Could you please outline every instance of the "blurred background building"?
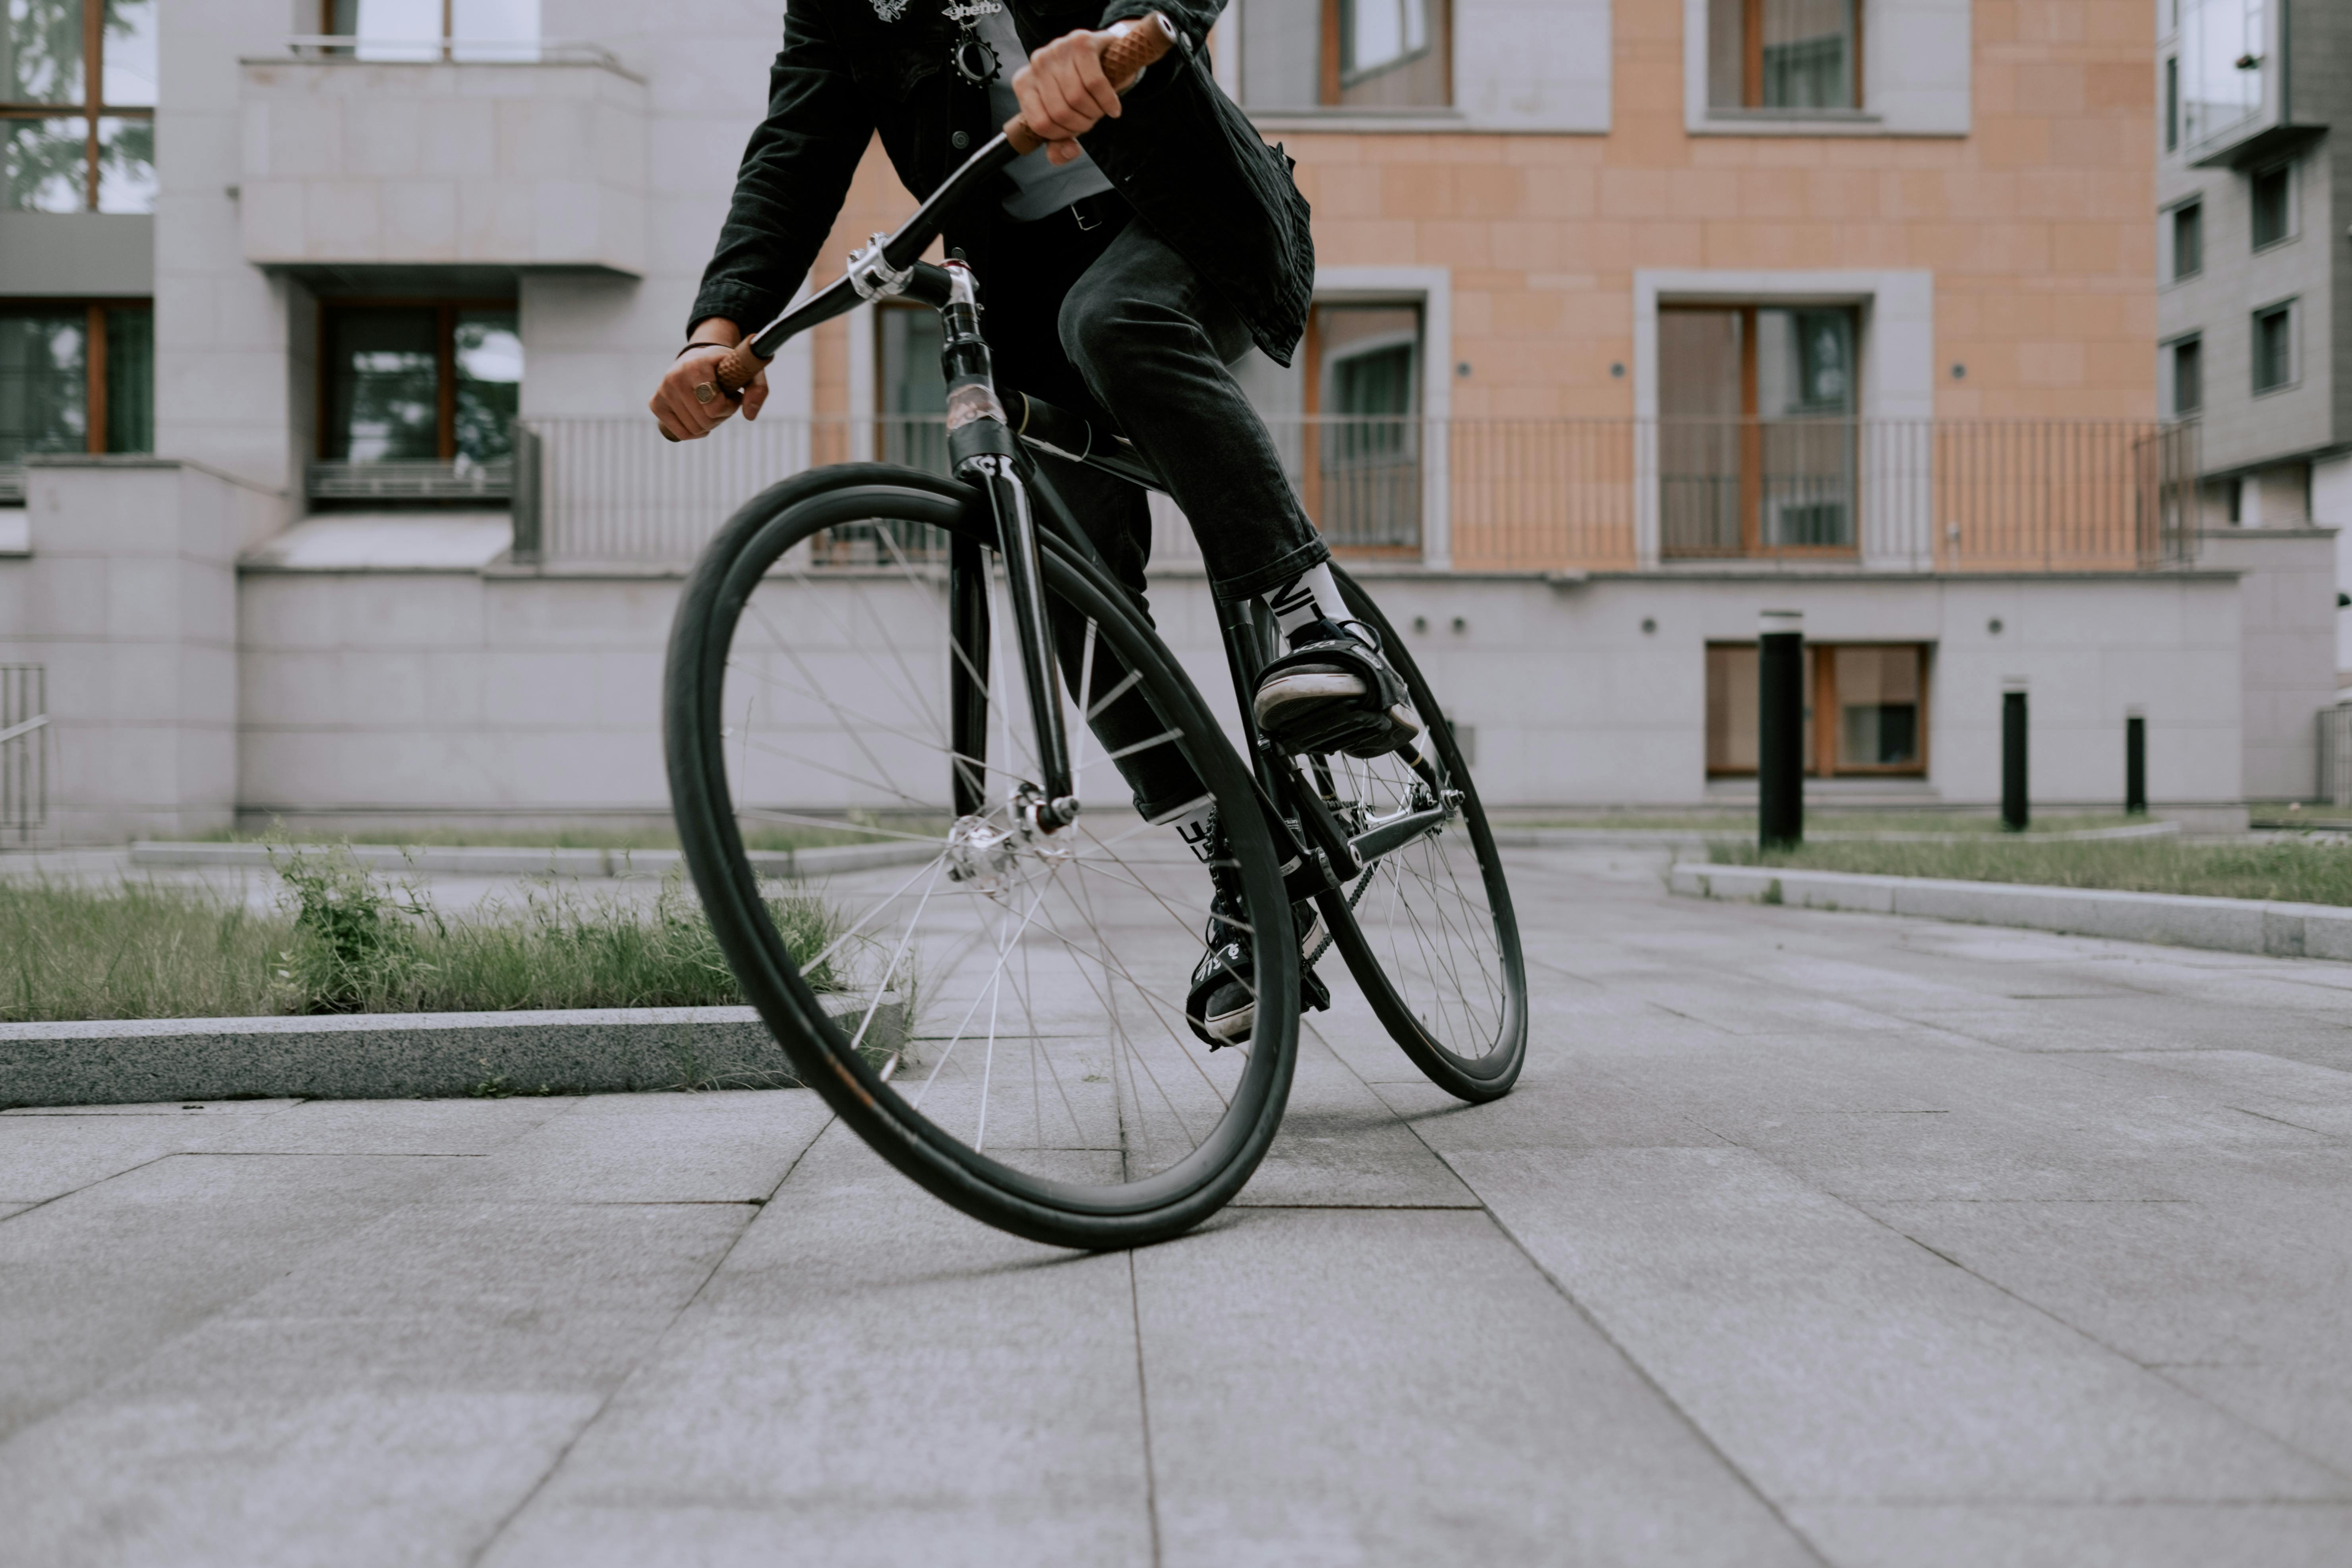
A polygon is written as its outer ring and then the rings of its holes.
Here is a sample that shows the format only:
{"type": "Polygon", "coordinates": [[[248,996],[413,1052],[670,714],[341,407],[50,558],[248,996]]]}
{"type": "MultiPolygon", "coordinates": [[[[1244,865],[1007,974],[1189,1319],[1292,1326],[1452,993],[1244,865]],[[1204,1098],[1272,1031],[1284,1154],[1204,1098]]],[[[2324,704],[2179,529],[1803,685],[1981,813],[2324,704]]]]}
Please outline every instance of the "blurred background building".
{"type": "MultiPolygon", "coordinates": [[[[1295,364],[1243,366],[1318,525],[1368,574],[1448,694],[1492,804],[1696,808],[1753,798],[1756,615],[1776,607],[1807,615],[1816,793],[1856,804],[1965,805],[1996,799],[2001,683],[2031,682],[2035,795],[2053,805],[2120,802],[2126,713],[2145,714],[2157,807],[2217,820],[2319,789],[2321,713],[2336,690],[2336,523],[2352,521],[2332,320],[2347,258],[2326,135],[2352,22],[2315,0],[1237,0],[1211,40],[1216,76],[1293,158],[1316,216],[1318,302],[1295,364]]],[[[688,449],[664,447],[642,404],[679,340],[780,34],[776,0],[715,0],[687,12],[599,0],[12,0],[0,48],[8,208],[0,214],[0,658],[2,835],[96,837],[253,822],[655,816],[665,811],[655,691],[679,571],[732,506],[787,472],[849,456],[940,464],[937,324],[920,311],[871,306],[794,345],[772,368],[769,415],[688,449]]],[[[1163,505],[1154,552],[1162,623],[1207,676],[1216,644],[1189,533],[1163,505]]],[[[911,207],[877,147],[865,161],[819,271],[911,207]]],[[[870,565],[877,541],[844,529],[811,569],[870,565]]]]}

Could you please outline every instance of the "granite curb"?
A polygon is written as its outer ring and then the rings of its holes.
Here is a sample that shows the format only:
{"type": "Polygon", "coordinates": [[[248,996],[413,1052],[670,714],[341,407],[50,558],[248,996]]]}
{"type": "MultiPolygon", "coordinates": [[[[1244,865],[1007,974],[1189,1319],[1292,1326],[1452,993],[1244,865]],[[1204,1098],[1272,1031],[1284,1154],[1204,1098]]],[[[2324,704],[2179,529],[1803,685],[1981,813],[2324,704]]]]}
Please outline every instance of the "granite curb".
{"type": "Polygon", "coordinates": [[[1815,909],[1897,915],[2279,957],[2308,957],[2352,961],[2352,908],[2298,903],[1682,862],[1669,872],[1669,889],[1677,895],[1815,909]]]}
{"type": "MultiPolygon", "coordinates": [[[[1712,828],[1617,829],[1606,828],[1518,828],[1498,826],[1493,829],[1497,847],[1508,848],[1577,847],[1673,847],[1722,841],[1750,841],[1756,837],[1753,826],[1712,828]]],[[[2001,836],[1986,833],[1951,834],[1910,832],[1808,831],[1808,842],[1962,844],[1991,842],[2001,836]]],[[[2172,820],[2102,828],[2032,834],[2025,841],[2035,843],[2078,842],[2175,837],[2182,832],[2181,825],[2172,820]]]]}
{"type": "MultiPolygon", "coordinates": [[[[800,1087],[801,1081],[754,1009],[715,1007],[61,1022],[0,1025],[0,1107],[116,1104],[245,1098],[417,1099],[482,1095],[800,1087]]],[[[879,1008],[864,1043],[896,1051],[908,1035],[905,1004],[890,999],[879,1008]]],[[[858,1000],[845,996],[823,1000],[854,1031],[858,1000]]]]}
{"type": "MultiPolygon", "coordinates": [[[[682,860],[678,851],[494,847],[427,847],[362,844],[341,846],[303,844],[289,847],[305,850],[347,847],[357,862],[370,869],[482,876],[558,876],[577,878],[664,877],[682,860]]],[[[936,858],[943,843],[928,839],[751,853],[747,858],[757,874],[796,880],[918,863],[936,858]]],[[[141,840],[131,845],[131,862],[133,866],[269,869],[271,845],[141,840]]]]}

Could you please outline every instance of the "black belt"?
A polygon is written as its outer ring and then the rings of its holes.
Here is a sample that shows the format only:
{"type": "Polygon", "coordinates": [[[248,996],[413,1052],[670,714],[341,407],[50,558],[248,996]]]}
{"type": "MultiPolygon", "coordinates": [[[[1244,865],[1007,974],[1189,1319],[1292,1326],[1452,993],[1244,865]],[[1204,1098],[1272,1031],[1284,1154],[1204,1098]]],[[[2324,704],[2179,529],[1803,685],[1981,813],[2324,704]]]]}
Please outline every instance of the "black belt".
{"type": "Polygon", "coordinates": [[[1116,190],[1100,192],[1072,203],[1065,209],[1081,231],[1090,231],[1115,218],[1125,216],[1131,211],[1129,205],[1116,190]]]}

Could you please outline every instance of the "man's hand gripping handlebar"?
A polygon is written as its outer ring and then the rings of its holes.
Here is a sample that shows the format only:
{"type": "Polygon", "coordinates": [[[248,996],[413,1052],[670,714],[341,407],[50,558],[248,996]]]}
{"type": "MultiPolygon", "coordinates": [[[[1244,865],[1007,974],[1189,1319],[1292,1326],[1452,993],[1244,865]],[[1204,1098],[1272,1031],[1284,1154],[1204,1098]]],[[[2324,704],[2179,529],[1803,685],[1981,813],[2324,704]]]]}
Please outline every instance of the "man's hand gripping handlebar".
{"type": "MultiPolygon", "coordinates": [[[[866,299],[905,292],[917,275],[920,256],[944,226],[947,216],[960,202],[1008,164],[1049,142],[1016,115],[931,195],[896,234],[873,237],[868,246],[854,254],[845,275],[728,351],[714,365],[706,356],[692,363],[711,369],[689,390],[703,406],[722,398],[735,403],[789,340],[824,321],[845,314],[866,299]]],[[[1101,74],[1122,92],[1176,44],[1178,34],[1167,16],[1154,13],[1136,22],[1120,24],[1103,34],[1099,60],[1101,74]]],[[[667,438],[678,439],[665,427],[667,438]]]]}

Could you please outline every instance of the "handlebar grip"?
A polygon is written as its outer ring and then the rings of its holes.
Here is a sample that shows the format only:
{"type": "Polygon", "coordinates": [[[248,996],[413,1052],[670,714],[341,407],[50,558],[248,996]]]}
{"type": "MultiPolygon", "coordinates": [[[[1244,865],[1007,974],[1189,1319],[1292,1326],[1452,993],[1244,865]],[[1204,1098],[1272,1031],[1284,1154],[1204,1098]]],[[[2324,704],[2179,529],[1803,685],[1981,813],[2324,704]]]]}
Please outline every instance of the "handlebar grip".
{"type": "MultiPolygon", "coordinates": [[[[1176,43],[1178,35],[1172,23],[1162,13],[1153,12],[1114,38],[1105,47],[1100,58],[1105,74],[1114,84],[1128,81],[1164,56],[1176,43]]],[[[1003,132],[1016,153],[1026,155],[1044,144],[1044,139],[1033,132],[1018,114],[1005,123],[1003,132]]]]}
{"type": "Polygon", "coordinates": [[[767,362],[755,352],[751,339],[747,338],[723,356],[718,363],[715,374],[716,384],[730,396],[739,396],[763,370],[767,362]]]}

